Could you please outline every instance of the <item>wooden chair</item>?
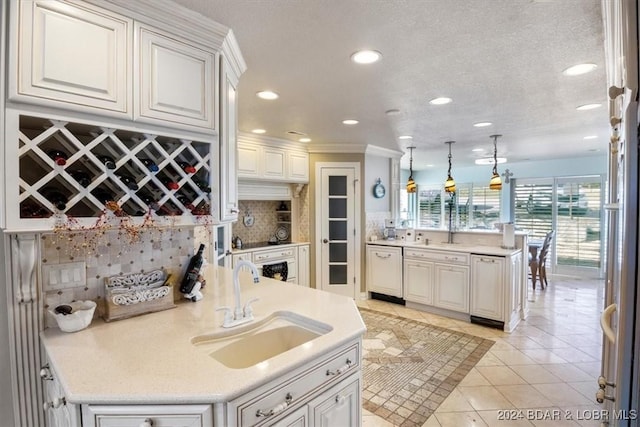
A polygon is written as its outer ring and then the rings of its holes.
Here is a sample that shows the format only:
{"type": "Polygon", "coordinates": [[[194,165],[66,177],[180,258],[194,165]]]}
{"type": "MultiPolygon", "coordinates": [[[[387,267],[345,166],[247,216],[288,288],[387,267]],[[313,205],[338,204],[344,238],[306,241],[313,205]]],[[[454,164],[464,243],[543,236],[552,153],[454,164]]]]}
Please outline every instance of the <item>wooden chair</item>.
{"type": "MultiPolygon", "coordinates": [[[[540,250],[538,254],[537,265],[537,272],[540,279],[541,288],[544,289],[548,286],[548,283],[546,273],[546,266],[547,256],[555,233],[554,229],[546,234],[544,241],[540,250]]],[[[535,281],[533,284],[535,290],[535,281]]]]}

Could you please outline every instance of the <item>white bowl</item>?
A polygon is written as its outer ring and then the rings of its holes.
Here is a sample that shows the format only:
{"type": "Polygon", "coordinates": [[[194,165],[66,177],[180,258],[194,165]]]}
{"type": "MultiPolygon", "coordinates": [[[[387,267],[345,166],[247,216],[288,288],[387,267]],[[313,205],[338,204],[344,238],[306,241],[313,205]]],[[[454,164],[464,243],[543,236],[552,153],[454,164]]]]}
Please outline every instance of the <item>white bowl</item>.
{"type": "Polygon", "coordinates": [[[89,300],[85,301],[76,301],[65,305],[71,306],[72,310],[71,314],[65,315],[58,313],[56,313],[52,310],[48,310],[55,318],[59,328],[63,331],[68,332],[73,332],[81,330],[87,327],[91,323],[96,306],[96,302],[89,300]]]}

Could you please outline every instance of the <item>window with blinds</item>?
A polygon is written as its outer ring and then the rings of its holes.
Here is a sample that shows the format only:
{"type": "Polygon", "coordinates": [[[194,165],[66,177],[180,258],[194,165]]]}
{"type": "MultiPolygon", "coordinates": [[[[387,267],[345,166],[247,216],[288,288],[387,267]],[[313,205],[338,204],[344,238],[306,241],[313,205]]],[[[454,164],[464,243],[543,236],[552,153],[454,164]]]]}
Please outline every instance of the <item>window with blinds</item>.
{"type": "Polygon", "coordinates": [[[552,178],[541,180],[516,180],[515,191],[515,227],[528,231],[530,240],[543,240],[547,232],[551,230],[556,231],[552,248],[552,264],[554,272],[574,272],[578,269],[587,268],[600,269],[602,265],[601,212],[603,193],[601,176],[592,177],[552,178]]]}
{"type": "Polygon", "coordinates": [[[441,186],[435,187],[418,187],[418,207],[417,205],[418,228],[448,228],[450,207],[449,202],[453,201],[451,208],[453,226],[457,229],[493,229],[500,220],[500,191],[490,190],[486,185],[466,183],[457,184],[457,190],[454,198],[445,192],[441,186]]]}

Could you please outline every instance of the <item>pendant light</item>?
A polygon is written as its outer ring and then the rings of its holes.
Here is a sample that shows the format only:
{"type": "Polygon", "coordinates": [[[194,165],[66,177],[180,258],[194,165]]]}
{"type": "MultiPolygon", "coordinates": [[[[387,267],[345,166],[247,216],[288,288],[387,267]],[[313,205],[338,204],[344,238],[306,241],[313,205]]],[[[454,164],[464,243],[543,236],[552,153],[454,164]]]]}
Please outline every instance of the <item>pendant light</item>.
{"type": "Polygon", "coordinates": [[[489,188],[492,190],[501,190],[502,184],[501,178],[497,171],[497,139],[503,135],[496,134],[489,137],[494,139],[494,164],[492,174],[490,181],[489,188]]]}
{"type": "Polygon", "coordinates": [[[414,148],[417,148],[414,146],[408,147],[409,151],[410,149],[410,175],[407,182],[406,189],[407,193],[416,193],[417,189],[416,183],[415,182],[412,176],[412,153],[414,148]]]}
{"type": "Polygon", "coordinates": [[[451,152],[451,144],[455,143],[455,141],[448,141],[444,143],[449,145],[448,164],[448,173],[447,178],[445,182],[444,188],[447,193],[455,193],[456,189],[455,182],[452,176],[451,175],[451,161],[452,157],[451,152]]]}

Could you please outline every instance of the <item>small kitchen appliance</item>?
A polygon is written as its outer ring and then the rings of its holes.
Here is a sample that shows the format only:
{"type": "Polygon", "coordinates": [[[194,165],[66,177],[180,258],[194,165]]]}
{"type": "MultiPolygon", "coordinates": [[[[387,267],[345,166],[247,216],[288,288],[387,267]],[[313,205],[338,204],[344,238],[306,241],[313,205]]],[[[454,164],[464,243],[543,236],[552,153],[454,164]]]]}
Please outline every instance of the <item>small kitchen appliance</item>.
{"type": "Polygon", "coordinates": [[[395,240],[396,238],[396,230],[395,225],[396,227],[395,220],[393,219],[386,219],[385,222],[385,227],[383,231],[384,238],[387,240],[395,240]]]}

